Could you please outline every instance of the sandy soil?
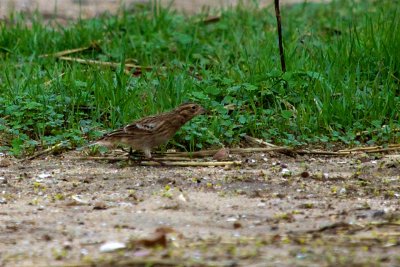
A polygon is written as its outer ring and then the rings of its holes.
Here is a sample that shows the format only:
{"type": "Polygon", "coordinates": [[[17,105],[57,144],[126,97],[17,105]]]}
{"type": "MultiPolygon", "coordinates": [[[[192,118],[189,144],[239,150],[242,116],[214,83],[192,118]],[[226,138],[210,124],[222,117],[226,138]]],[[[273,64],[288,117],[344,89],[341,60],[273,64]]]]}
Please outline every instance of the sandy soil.
{"type": "MultiPolygon", "coordinates": [[[[290,157],[278,154],[232,155],[243,164],[236,167],[149,167],[135,165],[126,161],[97,161],[77,160],[78,154],[73,152],[22,163],[0,155],[0,266],[144,266],[151,260],[158,266],[174,266],[178,264],[192,266],[352,266],[400,266],[400,155],[371,155],[359,154],[343,158],[321,157],[290,157]]],[[[121,1],[90,0],[40,1],[10,0],[0,2],[1,17],[11,10],[31,11],[34,4],[45,15],[52,16],[56,11],[58,18],[67,19],[96,16],[105,10],[114,12],[121,1]]],[[[216,3],[216,1],[195,1],[175,0],[175,6],[194,13],[205,3],[216,3]]]]}
{"type": "Polygon", "coordinates": [[[233,155],[233,159],[240,160],[243,165],[234,167],[154,167],[140,166],[124,161],[104,161],[76,160],[77,152],[69,152],[62,155],[22,163],[2,156],[0,162],[0,266],[94,266],[142,266],[151,259],[160,266],[174,266],[179,263],[188,266],[352,266],[391,266],[400,265],[400,200],[400,155],[370,156],[363,154],[344,158],[320,157],[290,157],[278,154],[254,154],[245,156],[233,155]]]}

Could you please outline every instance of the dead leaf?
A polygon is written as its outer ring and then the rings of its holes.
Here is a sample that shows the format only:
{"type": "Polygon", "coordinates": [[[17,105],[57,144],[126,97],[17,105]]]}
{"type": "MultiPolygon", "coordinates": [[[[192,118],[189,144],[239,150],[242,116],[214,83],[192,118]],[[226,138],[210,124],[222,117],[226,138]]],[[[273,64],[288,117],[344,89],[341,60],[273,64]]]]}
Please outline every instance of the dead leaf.
{"type": "Polygon", "coordinates": [[[239,222],[235,222],[234,221],[233,226],[234,229],[238,229],[242,227],[242,224],[239,222]]]}
{"type": "MultiPolygon", "coordinates": [[[[167,234],[174,233],[178,233],[173,228],[169,227],[160,227],[155,230],[155,232],[152,237],[146,238],[141,239],[133,241],[130,242],[130,246],[134,247],[137,245],[147,247],[156,247],[158,246],[165,247],[168,245],[167,234]]],[[[181,234],[178,235],[182,236],[181,234]]]]}
{"type": "Polygon", "coordinates": [[[213,159],[218,161],[225,160],[228,158],[229,158],[229,148],[222,148],[216,152],[213,157],[213,159]]]}
{"type": "Polygon", "coordinates": [[[0,160],[0,167],[8,167],[13,163],[8,159],[4,159],[0,160]]]}
{"type": "Polygon", "coordinates": [[[307,171],[304,171],[299,175],[303,178],[308,178],[310,175],[311,174],[307,171]]]}

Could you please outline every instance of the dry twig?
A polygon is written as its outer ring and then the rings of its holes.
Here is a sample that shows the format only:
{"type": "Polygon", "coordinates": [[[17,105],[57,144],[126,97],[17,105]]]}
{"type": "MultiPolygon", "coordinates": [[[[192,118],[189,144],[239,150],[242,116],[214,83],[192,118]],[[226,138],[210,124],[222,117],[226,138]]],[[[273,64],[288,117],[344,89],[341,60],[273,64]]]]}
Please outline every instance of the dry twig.
{"type": "MultiPolygon", "coordinates": [[[[163,158],[154,158],[154,161],[150,160],[141,160],[137,165],[150,166],[158,166],[162,165],[169,166],[173,166],[192,167],[201,166],[205,167],[210,166],[227,166],[229,165],[238,166],[242,164],[241,161],[230,161],[208,162],[188,161],[191,159],[179,158],[172,158],[167,157],[163,158]],[[161,163],[158,162],[163,162],[161,163]]],[[[124,161],[130,159],[126,157],[73,157],[69,159],[78,160],[97,160],[118,161],[124,161]]]]}
{"type": "Polygon", "coordinates": [[[65,75],[64,71],[63,73],[62,73],[56,77],[52,79],[45,82],[44,84],[45,86],[49,86],[51,83],[65,75]]]}
{"type": "Polygon", "coordinates": [[[390,144],[386,147],[382,146],[364,147],[358,147],[350,149],[339,150],[338,152],[348,153],[355,152],[356,152],[375,153],[393,151],[396,150],[400,150],[400,144],[390,144]]]}
{"type": "Polygon", "coordinates": [[[41,57],[51,57],[49,56],[58,57],[65,56],[71,54],[81,52],[90,49],[100,49],[100,48],[96,42],[93,42],[88,46],[72,49],[70,49],[62,51],[52,54],[45,54],[38,56],[41,57]]]}
{"type": "Polygon", "coordinates": [[[269,143],[261,139],[256,138],[246,135],[244,135],[245,140],[250,143],[253,144],[264,146],[271,147],[277,147],[276,145],[269,143]]]}
{"type": "MultiPolygon", "coordinates": [[[[161,163],[166,166],[171,166],[192,167],[200,167],[221,166],[228,166],[230,165],[235,166],[239,166],[243,163],[240,161],[229,161],[209,162],[198,162],[194,161],[188,162],[170,162],[166,161],[161,163]]],[[[149,166],[160,166],[161,164],[157,162],[148,161],[144,161],[140,163],[140,165],[149,166]]]]}
{"type": "MultiPolygon", "coordinates": [[[[106,62],[95,60],[86,59],[69,57],[68,57],[63,56],[58,58],[61,60],[75,62],[88,65],[94,65],[106,67],[117,68],[122,65],[121,63],[113,62],[106,62]]],[[[142,66],[129,63],[126,63],[122,66],[124,66],[124,70],[125,74],[130,75],[130,72],[133,68],[135,71],[146,70],[151,70],[154,68],[151,66],[142,66]]],[[[160,67],[158,68],[163,68],[161,67],[160,67]]]]}
{"type": "Polygon", "coordinates": [[[59,143],[55,145],[44,150],[38,152],[33,155],[21,160],[21,162],[28,160],[32,160],[38,157],[45,155],[47,155],[54,152],[59,150],[63,147],[63,143],[59,143]]]}
{"type": "Polygon", "coordinates": [[[221,17],[222,16],[210,16],[206,17],[203,21],[202,19],[202,23],[207,24],[214,23],[220,21],[221,17]]]}

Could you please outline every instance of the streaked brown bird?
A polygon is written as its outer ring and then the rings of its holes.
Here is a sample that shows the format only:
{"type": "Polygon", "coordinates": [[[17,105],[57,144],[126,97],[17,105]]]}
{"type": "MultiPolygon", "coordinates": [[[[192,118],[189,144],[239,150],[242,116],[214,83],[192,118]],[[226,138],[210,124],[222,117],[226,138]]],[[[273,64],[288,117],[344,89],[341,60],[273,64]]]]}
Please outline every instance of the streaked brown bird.
{"type": "Polygon", "coordinates": [[[185,103],[171,111],[155,115],[142,118],[129,124],[122,128],[113,131],[106,134],[94,143],[92,145],[101,145],[109,147],[120,145],[126,145],[135,150],[142,150],[147,158],[151,159],[151,149],[165,143],[174,136],[177,131],[187,122],[197,115],[203,114],[207,111],[201,106],[194,103],[185,103]]]}

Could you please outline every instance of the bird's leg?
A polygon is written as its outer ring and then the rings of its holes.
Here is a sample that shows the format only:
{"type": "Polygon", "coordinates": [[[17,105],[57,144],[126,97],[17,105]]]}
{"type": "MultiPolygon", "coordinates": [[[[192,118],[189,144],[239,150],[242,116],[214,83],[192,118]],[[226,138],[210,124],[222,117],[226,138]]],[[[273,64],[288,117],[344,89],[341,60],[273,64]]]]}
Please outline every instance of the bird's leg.
{"type": "Polygon", "coordinates": [[[121,150],[127,153],[128,153],[128,159],[140,163],[141,161],[140,154],[138,158],[138,155],[134,153],[134,151],[131,146],[128,151],[126,148],[125,150],[122,146],[121,149],[121,150]]]}
{"type": "Polygon", "coordinates": [[[152,159],[151,150],[147,148],[143,150],[144,154],[147,159],[152,159]]]}
{"type": "Polygon", "coordinates": [[[146,159],[159,163],[161,166],[165,166],[164,162],[163,162],[160,160],[153,158],[151,154],[151,150],[149,149],[144,149],[143,151],[145,155],[146,159]]]}
{"type": "Polygon", "coordinates": [[[132,147],[129,148],[129,150],[125,149],[124,147],[120,146],[119,148],[123,151],[129,154],[130,155],[134,154],[133,153],[132,147]]]}
{"type": "Polygon", "coordinates": [[[133,151],[131,146],[130,148],[128,154],[130,157],[133,156],[133,151]]]}

